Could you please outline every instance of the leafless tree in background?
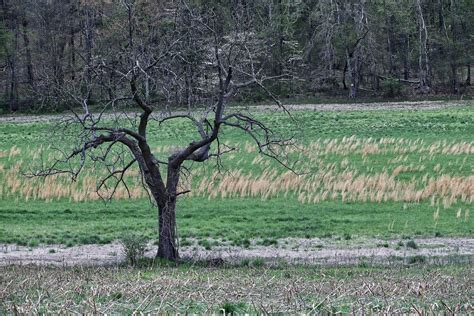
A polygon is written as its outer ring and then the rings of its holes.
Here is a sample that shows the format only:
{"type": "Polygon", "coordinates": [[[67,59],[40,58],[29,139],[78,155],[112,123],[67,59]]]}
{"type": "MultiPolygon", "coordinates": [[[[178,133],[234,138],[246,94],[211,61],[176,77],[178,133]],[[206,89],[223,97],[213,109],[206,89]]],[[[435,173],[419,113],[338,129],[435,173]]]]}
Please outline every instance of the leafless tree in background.
{"type": "Polygon", "coordinates": [[[428,33],[420,0],[415,0],[415,7],[416,15],[418,20],[419,42],[419,69],[420,91],[423,93],[428,93],[430,89],[431,82],[430,77],[430,64],[428,54],[428,49],[427,45],[428,39],[428,33]]]}
{"type": "MultiPolygon", "coordinates": [[[[398,96],[431,93],[472,94],[471,78],[474,20],[474,2],[470,0],[391,0],[377,1],[355,0],[264,0],[249,1],[234,0],[219,2],[219,10],[225,13],[219,22],[225,29],[231,22],[229,12],[239,3],[245,3],[247,13],[259,25],[251,31],[262,39],[257,45],[267,53],[265,69],[272,75],[282,75],[290,63],[294,63],[305,49],[304,64],[298,71],[301,80],[281,81],[271,86],[271,91],[282,96],[292,98],[317,96],[323,92],[326,96],[345,95],[349,97],[386,96],[390,83],[404,86],[398,96]],[[262,25],[267,26],[262,34],[262,25]],[[366,33],[365,39],[358,41],[366,33]]],[[[124,51],[142,49],[141,57],[153,55],[152,45],[141,46],[140,37],[144,29],[149,36],[158,30],[149,27],[157,23],[166,23],[177,32],[181,25],[190,24],[190,16],[185,14],[177,20],[153,20],[150,13],[162,8],[170,12],[172,6],[182,5],[181,0],[160,1],[136,0],[0,0],[0,112],[12,112],[26,110],[48,111],[67,108],[59,95],[49,94],[49,99],[41,98],[45,91],[77,77],[86,63],[91,68],[95,63],[95,56],[108,54],[108,66],[121,64],[124,51]]],[[[192,103],[199,99],[200,92],[192,87],[199,78],[201,60],[194,55],[208,44],[185,36],[180,43],[183,58],[180,63],[185,66],[177,75],[188,92],[172,96],[192,103]]],[[[191,6],[200,7],[201,13],[218,4],[214,1],[188,0],[191,6]]],[[[143,82],[146,98],[153,97],[153,79],[143,82]]],[[[257,101],[267,101],[256,88],[247,88],[257,101]]],[[[93,88],[90,95],[91,101],[100,96],[93,88]]]]}

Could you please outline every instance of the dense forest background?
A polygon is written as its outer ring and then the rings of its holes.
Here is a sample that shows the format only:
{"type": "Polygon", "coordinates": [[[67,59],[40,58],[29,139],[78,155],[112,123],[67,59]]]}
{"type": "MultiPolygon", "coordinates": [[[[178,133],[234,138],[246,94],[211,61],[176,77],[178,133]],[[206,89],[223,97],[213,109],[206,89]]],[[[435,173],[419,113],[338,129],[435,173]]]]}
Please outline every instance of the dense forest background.
{"type": "MultiPolygon", "coordinates": [[[[30,110],[56,110],[65,107],[64,91],[70,86],[83,87],[89,103],[99,103],[104,99],[119,99],[120,84],[112,77],[108,83],[103,74],[98,74],[101,68],[125,69],[124,64],[160,64],[156,71],[147,75],[140,88],[147,99],[157,103],[171,103],[185,106],[206,101],[215,82],[207,75],[213,48],[209,45],[216,36],[228,40],[228,45],[245,40],[252,49],[251,57],[275,79],[268,88],[272,94],[280,98],[297,98],[323,95],[350,98],[378,97],[391,98],[421,95],[462,95],[470,93],[472,60],[474,45],[474,1],[470,0],[230,0],[176,0],[0,0],[0,107],[5,111],[30,110]],[[91,84],[95,78],[101,81],[91,84]]],[[[250,86],[239,92],[239,100],[265,101],[269,94],[250,86]]]]}

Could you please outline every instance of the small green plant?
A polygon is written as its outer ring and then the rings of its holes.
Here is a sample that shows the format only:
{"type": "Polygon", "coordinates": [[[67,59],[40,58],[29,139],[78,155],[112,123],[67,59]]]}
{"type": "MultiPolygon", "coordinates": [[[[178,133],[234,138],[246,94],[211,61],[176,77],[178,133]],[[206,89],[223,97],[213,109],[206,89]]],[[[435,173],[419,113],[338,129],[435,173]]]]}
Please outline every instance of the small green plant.
{"type": "Polygon", "coordinates": [[[417,255],[408,258],[408,263],[410,264],[425,263],[426,261],[426,257],[421,255],[417,255]]]}
{"type": "Polygon", "coordinates": [[[247,259],[243,259],[240,261],[240,265],[244,267],[254,267],[256,268],[261,267],[265,265],[265,260],[261,258],[257,258],[253,259],[245,258],[247,259]]]}
{"type": "Polygon", "coordinates": [[[407,248],[418,249],[418,246],[414,240],[409,240],[405,245],[407,248]]]}
{"type": "Polygon", "coordinates": [[[216,243],[211,241],[210,241],[207,239],[202,239],[204,240],[199,240],[199,245],[203,247],[206,250],[211,250],[214,245],[215,247],[216,243]]]}
{"type": "Polygon", "coordinates": [[[236,246],[240,246],[245,248],[249,248],[251,245],[251,244],[250,240],[246,238],[242,239],[238,238],[239,239],[235,239],[232,241],[232,245],[236,246]]]}
{"type": "Polygon", "coordinates": [[[224,315],[236,315],[245,312],[246,306],[244,303],[236,303],[230,302],[226,302],[221,306],[219,311],[224,315]]]}
{"type": "Polygon", "coordinates": [[[256,267],[261,267],[265,265],[265,260],[261,258],[255,258],[257,259],[252,260],[250,264],[251,266],[256,267]]]}
{"type": "Polygon", "coordinates": [[[391,98],[395,97],[399,97],[403,95],[404,88],[402,83],[398,80],[394,78],[388,78],[382,82],[382,90],[385,97],[391,98]]]}
{"type": "Polygon", "coordinates": [[[115,300],[120,300],[123,296],[124,295],[120,292],[114,292],[114,293],[110,295],[110,297],[111,299],[117,301],[115,300]]]}
{"type": "Polygon", "coordinates": [[[180,246],[185,247],[191,246],[192,244],[192,243],[189,239],[183,238],[181,241],[180,246]]]}
{"type": "Polygon", "coordinates": [[[38,240],[34,239],[32,241],[31,239],[28,243],[28,247],[37,247],[39,244],[38,240]]]}
{"type": "Polygon", "coordinates": [[[369,267],[369,263],[367,261],[363,260],[361,260],[358,265],[359,268],[361,268],[365,269],[369,267]]]}
{"type": "Polygon", "coordinates": [[[353,237],[349,234],[348,233],[344,233],[343,237],[345,241],[346,240],[351,240],[352,238],[353,237]]]}
{"type": "Polygon", "coordinates": [[[120,241],[123,247],[124,254],[127,261],[131,266],[136,266],[139,261],[144,255],[148,240],[148,238],[137,234],[130,233],[125,235],[124,235],[120,241]]]}
{"type": "Polygon", "coordinates": [[[260,244],[264,246],[266,246],[277,245],[278,243],[279,242],[275,239],[266,238],[262,240],[260,244]]]}
{"type": "Polygon", "coordinates": [[[49,249],[49,251],[48,252],[52,254],[57,252],[56,251],[55,249],[49,249]]]}

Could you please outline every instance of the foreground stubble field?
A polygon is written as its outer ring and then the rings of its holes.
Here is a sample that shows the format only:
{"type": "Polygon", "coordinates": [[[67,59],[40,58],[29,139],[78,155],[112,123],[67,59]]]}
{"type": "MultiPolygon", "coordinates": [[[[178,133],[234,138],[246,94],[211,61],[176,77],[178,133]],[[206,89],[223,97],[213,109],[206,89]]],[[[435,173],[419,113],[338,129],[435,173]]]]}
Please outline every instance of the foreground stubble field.
{"type": "Polygon", "coordinates": [[[0,277],[0,313],[89,313],[126,314],[139,313],[150,314],[171,313],[234,314],[304,313],[313,314],[343,313],[366,314],[417,314],[424,313],[468,314],[473,312],[472,298],[474,294],[472,284],[473,269],[465,266],[422,266],[382,268],[353,267],[324,268],[291,266],[257,267],[208,267],[197,265],[182,265],[178,267],[159,265],[152,268],[135,269],[119,268],[70,268],[66,269],[28,266],[22,267],[14,266],[3,268],[0,277]]]}

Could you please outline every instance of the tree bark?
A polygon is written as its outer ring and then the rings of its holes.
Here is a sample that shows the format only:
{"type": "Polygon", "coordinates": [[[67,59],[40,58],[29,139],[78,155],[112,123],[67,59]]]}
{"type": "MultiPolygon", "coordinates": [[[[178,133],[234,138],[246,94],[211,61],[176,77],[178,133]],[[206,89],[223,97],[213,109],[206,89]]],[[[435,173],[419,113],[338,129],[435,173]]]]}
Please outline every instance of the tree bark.
{"type": "Polygon", "coordinates": [[[159,207],[158,221],[159,231],[159,242],[157,256],[158,258],[162,258],[174,261],[179,259],[177,236],[176,235],[176,203],[179,178],[179,169],[174,169],[171,165],[168,169],[167,184],[166,191],[165,204],[159,207]]]}
{"type": "Polygon", "coordinates": [[[349,89],[349,98],[356,98],[357,94],[356,77],[356,75],[354,69],[355,65],[353,65],[353,59],[351,55],[351,52],[350,54],[347,48],[346,51],[346,55],[347,63],[346,61],[347,68],[347,72],[350,86],[349,89]]]}
{"type": "Polygon", "coordinates": [[[389,14],[387,10],[387,8],[385,0],[384,1],[383,3],[384,7],[384,12],[386,24],[387,36],[387,45],[388,61],[388,65],[389,71],[388,69],[389,76],[393,77],[395,73],[394,60],[394,31],[395,19],[393,13],[389,14]]]}
{"type": "Polygon", "coordinates": [[[455,62],[452,62],[451,65],[451,91],[454,95],[455,94],[458,92],[458,88],[457,71],[457,66],[455,62]]]}
{"type": "Polygon", "coordinates": [[[32,87],[34,87],[34,79],[33,68],[31,51],[30,42],[28,31],[28,22],[26,18],[27,17],[24,17],[22,22],[23,30],[23,40],[25,49],[26,57],[27,78],[28,84],[32,87]]]}
{"type": "Polygon", "coordinates": [[[69,41],[70,57],[69,59],[71,75],[71,79],[74,81],[76,78],[76,51],[75,38],[75,34],[74,25],[71,25],[70,28],[69,41]]]}
{"type": "Polygon", "coordinates": [[[444,31],[444,27],[445,23],[444,21],[443,4],[443,0],[438,0],[438,9],[439,31],[440,33],[444,31]]]}
{"type": "Polygon", "coordinates": [[[451,0],[451,27],[452,39],[450,52],[451,56],[451,91],[454,95],[458,92],[458,88],[457,67],[457,51],[456,47],[457,41],[457,24],[456,17],[457,15],[456,4],[454,0],[451,0]]]}
{"type": "MultiPolygon", "coordinates": [[[[165,187],[165,185],[160,172],[158,162],[151,152],[149,145],[145,142],[147,140],[143,140],[137,144],[127,144],[136,160],[137,161],[145,182],[158,208],[158,226],[159,238],[158,251],[155,257],[174,261],[179,259],[178,245],[176,234],[176,218],[175,214],[176,208],[176,202],[179,179],[180,168],[173,168],[169,163],[168,168],[167,182],[165,187]]],[[[140,135],[146,137],[145,132],[140,135]]]]}
{"type": "Polygon", "coordinates": [[[416,13],[418,18],[419,38],[419,69],[420,89],[421,93],[429,93],[431,88],[430,79],[430,67],[427,48],[428,34],[427,29],[423,15],[421,4],[420,0],[416,0],[416,13]]]}
{"type": "Polygon", "coordinates": [[[410,61],[410,43],[408,34],[403,35],[405,39],[404,43],[405,45],[403,57],[404,71],[404,79],[407,80],[409,79],[410,73],[409,67],[410,61]]]}
{"type": "Polygon", "coordinates": [[[344,66],[342,79],[343,89],[346,90],[347,90],[346,80],[347,66],[347,58],[344,66]]]}
{"type": "MultiPolygon", "coordinates": [[[[85,18],[83,30],[84,32],[84,37],[85,61],[87,66],[86,75],[88,85],[92,79],[92,70],[91,72],[92,62],[93,36],[94,22],[94,18],[92,10],[89,5],[85,5],[85,18]]],[[[93,98],[93,91],[89,89],[89,93],[87,97],[88,101],[93,98]]]]}
{"type": "Polygon", "coordinates": [[[12,52],[9,57],[10,75],[10,86],[9,97],[10,111],[13,112],[17,111],[19,109],[18,105],[19,97],[18,87],[17,64],[17,60],[19,29],[18,22],[15,18],[14,23],[14,37],[13,48],[12,52]]]}
{"type": "Polygon", "coordinates": [[[467,75],[465,83],[466,86],[470,86],[471,84],[471,64],[469,63],[466,65],[467,69],[467,75]]]}

